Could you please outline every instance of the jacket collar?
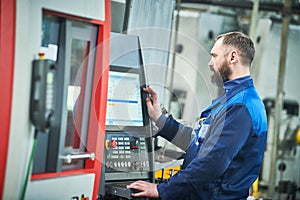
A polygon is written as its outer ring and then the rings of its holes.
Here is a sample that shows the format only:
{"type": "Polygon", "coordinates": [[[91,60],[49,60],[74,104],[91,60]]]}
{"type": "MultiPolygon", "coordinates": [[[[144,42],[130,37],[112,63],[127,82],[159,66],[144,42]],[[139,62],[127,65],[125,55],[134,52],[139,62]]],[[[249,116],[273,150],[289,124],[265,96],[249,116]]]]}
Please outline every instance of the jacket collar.
{"type": "Polygon", "coordinates": [[[223,87],[226,93],[230,91],[231,89],[240,84],[244,82],[245,81],[253,79],[250,77],[252,76],[245,76],[243,77],[227,81],[224,83],[223,87]]]}
{"type": "Polygon", "coordinates": [[[218,107],[218,106],[226,104],[227,101],[241,91],[246,88],[252,87],[253,85],[253,81],[251,77],[252,76],[246,76],[240,78],[228,81],[224,83],[224,88],[226,92],[225,92],[217,98],[213,100],[212,99],[212,104],[203,111],[201,115],[201,119],[203,117],[207,117],[211,109],[218,107]]]}

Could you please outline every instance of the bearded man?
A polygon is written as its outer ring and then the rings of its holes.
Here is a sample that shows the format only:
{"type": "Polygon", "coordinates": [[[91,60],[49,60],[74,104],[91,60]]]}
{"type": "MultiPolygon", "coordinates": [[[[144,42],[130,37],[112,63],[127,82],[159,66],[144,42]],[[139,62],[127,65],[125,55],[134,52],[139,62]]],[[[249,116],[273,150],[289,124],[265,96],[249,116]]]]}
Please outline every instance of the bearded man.
{"type": "Polygon", "coordinates": [[[255,51],[253,43],[249,37],[239,32],[230,32],[218,36],[210,53],[211,55],[209,66],[212,72],[212,82],[219,86],[224,88],[224,93],[217,98],[213,100],[211,105],[204,110],[200,115],[200,119],[196,129],[187,127],[170,117],[167,117],[161,113],[160,104],[156,93],[150,86],[144,90],[149,93],[150,97],[146,99],[149,116],[155,121],[157,126],[160,128],[158,134],[186,151],[186,153],[183,164],[180,170],[166,182],[157,184],[141,181],[134,182],[126,187],[141,191],[131,195],[135,197],[146,197],[176,200],[174,199],[209,200],[218,199],[222,200],[231,199],[246,199],[249,195],[249,189],[260,173],[267,135],[267,120],[264,105],[255,88],[250,73],[250,69],[254,56],[255,51]]]}

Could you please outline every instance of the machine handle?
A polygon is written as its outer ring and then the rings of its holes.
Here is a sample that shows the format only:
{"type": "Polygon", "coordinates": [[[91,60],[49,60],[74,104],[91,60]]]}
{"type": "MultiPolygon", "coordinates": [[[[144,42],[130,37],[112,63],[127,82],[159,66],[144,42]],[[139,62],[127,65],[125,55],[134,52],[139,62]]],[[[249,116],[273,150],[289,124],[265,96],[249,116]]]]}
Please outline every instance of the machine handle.
{"type": "Polygon", "coordinates": [[[85,159],[89,159],[93,161],[95,160],[95,153],[72,153],[74,154],[61,155],[60,158],[61,159],[68,163],[71,163],[73,159],[74,160],[85,159]]]}

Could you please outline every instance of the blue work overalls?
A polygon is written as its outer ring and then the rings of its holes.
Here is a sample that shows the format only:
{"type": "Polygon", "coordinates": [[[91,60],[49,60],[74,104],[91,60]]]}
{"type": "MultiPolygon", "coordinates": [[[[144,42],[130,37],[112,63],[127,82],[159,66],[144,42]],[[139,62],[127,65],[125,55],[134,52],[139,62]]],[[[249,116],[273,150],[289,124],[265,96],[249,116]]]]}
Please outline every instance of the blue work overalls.
{"type": "MultiPolygon", "coordinates": [[[[267,131],[267,124],[264,106],[257,94],[250,77],[245,77],[240,79],[240,83],[212,102],[210,106],[201,113],[201,119],[205,118],[199,125],[199,129],[196,130],[196,134],[187,151],[181,170],[174,176],[169,179],[167,183],[162,183],[157,186],[161,199],[189,199],[198,200],[205,199],[209,200],[216,199],[247,199],[249,188],[259,174],[266,141],[267,131]]],[[[167,118],[166,123],[171,127],[177,127],[175,120],[167,118]],[[175,126],[170,126],[173,122],[175,126]]],[[[168,130],[161,129],[160,135],[170,139],[168,130]]]]}

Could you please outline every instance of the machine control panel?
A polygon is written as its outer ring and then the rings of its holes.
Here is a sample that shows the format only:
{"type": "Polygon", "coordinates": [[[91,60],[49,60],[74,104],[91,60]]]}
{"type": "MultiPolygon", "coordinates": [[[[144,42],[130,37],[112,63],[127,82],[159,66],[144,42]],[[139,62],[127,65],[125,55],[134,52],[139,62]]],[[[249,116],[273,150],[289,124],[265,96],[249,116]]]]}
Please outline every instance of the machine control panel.
{"type": "Polygon", "coordinates": [[[132,199],[132,191],[123,186],[138,180],[142,180],[150,182],[154,182],[153,170],[154,158],[152,134],[152,129],[145,100],[147,95],[141,90],[146,84],[143,61],[139,37],[131,35],[115,33],[111,33],[110,47],[110,67],[108,77],[108,86],[105,135],[103,161],[101,179],[106,184],[100,184],[99,194],[110,200],[132,199]]]}
{"type": "Polygon", "coordinates": [[[148,154],[148,150],[146,140],[144,136],[135,136],[130,134],[122,133],[114,133],[112,134],[107,134],[105,144],[106,151],[105,158],[105,162],[106,172],[142,172],[150,170],[149,163],[148,154]]]}

